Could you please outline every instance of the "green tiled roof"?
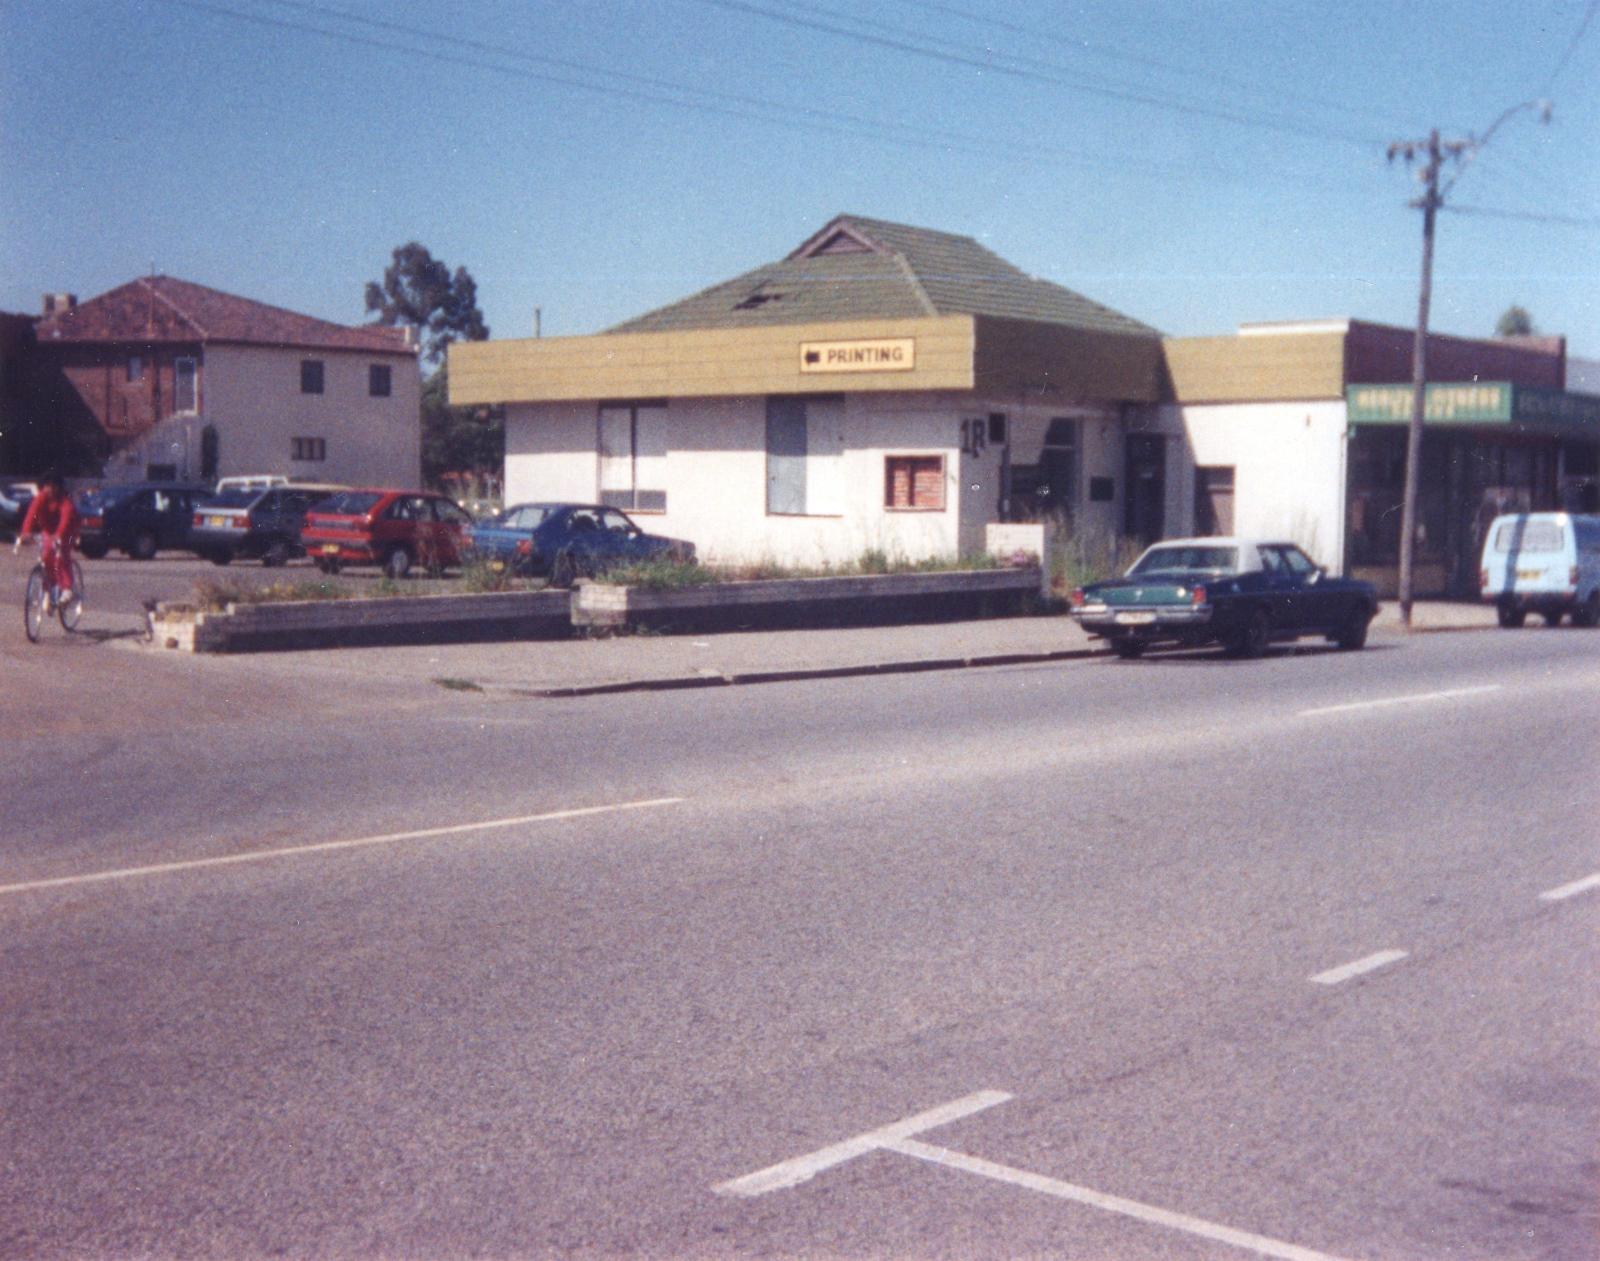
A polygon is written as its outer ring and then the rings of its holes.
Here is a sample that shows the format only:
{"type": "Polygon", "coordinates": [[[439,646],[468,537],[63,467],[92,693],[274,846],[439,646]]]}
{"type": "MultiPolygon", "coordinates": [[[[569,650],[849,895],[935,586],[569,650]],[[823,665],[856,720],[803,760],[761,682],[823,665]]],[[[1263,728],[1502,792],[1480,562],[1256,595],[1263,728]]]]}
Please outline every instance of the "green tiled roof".
{"type": "Polygon", "coordinates": [[[849,215],[836,218],[787,257],[617,326],[611,332],[659,332],[963,314],[981,315],[1156,337],[1159,331],[1061,286],[1029,276],[969,237],[849,215]]]}

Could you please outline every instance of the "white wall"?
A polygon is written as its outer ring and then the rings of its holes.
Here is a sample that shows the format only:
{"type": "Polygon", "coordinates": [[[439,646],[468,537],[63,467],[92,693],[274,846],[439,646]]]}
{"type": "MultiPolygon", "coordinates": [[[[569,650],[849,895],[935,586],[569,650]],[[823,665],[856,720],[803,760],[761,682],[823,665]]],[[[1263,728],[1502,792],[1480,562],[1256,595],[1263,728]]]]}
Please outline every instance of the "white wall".
{"type": "MultiPolygon", "coordinates": [[[[914,559],[956,553],[961,509],[960,420],[969,413],[962,396],[917,394],[847,395],[844,410],[845,446],[838,458],[843,512],[834,516],[776,516],[767,513],[766,398],[674,399],[668,405],[667,511],[632,513],[646,529],[694,541],[701,558],[718,562],[765,561],[805,566],[852,562],[870,548],[914,559]],[[945,459],[946,501],[942,512],[896,512],[885,508],[885,458],[892,454],[942,455],[945,459]]],[[[511,405],[507,410],[506,501],[546,500],[592,502],[598,497],[597,403],[511,405]]]]}
{"type": "Polygon", "coordinates": [[[1566,362],[1566,388],[1568,392],[1592,395],[1600,395],[1600,360],[1569,357],[1566,362]]]}
{"type": "Polygon", "coordinates": [[[1346,407],[1342,400],[1305,402],[1165,406],[1146,413],[1161,430],[1184,441],[1169,448],[1168,480],[1169,532],[1192,531],[1195,466],[1231,466],[1235,469],[1234,528],[1239,535],[1288,539],[1298,543],[1321,564],[1338,573],[1343,570],[1347,434],[1346,407]]]}
{"type": "MultiPolygon", "coordinates": [[[[259,347],[207,346],[201,368],[202,415],[194,420],[190,475],[199,476],[199,430],[207,423],[215,426],[219,435],[219,476],[268,472],[359,485],[417,486],[421,477],[420,371],[416,357],[359,352],[259,347]],[[291,444],[294,437],[322,438],[327,446],[325,461],[293,461],[291,444]],[[300,393],[300,363],[305,358],[324,363],[324,393],[300,393]],[[391,366],[391,394],[385,398],[369,396],[368,366],[377,363],[391,366]]],[[[183,418],[175,418],[162,428],[183,427],[183,418]]]]}

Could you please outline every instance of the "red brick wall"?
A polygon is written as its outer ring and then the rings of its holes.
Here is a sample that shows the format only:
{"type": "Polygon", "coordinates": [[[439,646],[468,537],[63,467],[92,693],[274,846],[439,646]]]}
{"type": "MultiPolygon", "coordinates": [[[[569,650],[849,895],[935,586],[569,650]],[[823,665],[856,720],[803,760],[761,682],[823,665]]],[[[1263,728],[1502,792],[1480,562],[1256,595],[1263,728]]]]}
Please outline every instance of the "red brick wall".
{"type": "MultiPolygon", "coordinates": [[[[1549,389],[1564,389],[1565,367],[1565,339],[1561,337],[1529,337],[1510,339],[1471,339],[1429,334],[1426,369],[1429,382],[1502,381],[1549,389]]],[[[1395,384],[1411,382],[1414,331],[1352,321],[1346,341],[1346,383],[1351,384],[1395,384]]]]}

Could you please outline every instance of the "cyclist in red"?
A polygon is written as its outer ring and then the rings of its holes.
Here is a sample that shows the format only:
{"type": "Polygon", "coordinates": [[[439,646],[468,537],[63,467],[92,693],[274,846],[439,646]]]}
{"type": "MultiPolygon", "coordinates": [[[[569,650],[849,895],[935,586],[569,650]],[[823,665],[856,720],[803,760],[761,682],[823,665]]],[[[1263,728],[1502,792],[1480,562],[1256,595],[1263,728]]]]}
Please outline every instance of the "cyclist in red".
{"type": "Polygon", "coordinates": [[[41,559],[49,586],[54,595],[57,606],[70,602],[72,595],[72,550],[78,536],[79,518],[63,479],[57,472],[46,475],[23,520],[13,550],[18,551],[25,540],[35,532],[40,535],[41,559]]]}

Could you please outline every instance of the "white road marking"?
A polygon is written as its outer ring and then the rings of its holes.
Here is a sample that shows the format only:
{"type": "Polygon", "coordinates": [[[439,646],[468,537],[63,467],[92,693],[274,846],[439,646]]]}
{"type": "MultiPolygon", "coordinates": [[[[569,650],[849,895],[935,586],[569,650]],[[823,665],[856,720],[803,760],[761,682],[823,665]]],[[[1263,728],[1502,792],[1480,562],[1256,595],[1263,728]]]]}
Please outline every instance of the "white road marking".
{"type": "Polygon", "coordinates": [[[1501,690],[1502,685],[1497,684],[1393,697],[1316,708],[1300,711],[1298,717],[1312,717],[1413,704],[1418,704],[1488,694],[1501,690]]]}
{"type": "Polygon", "coordinates": [[[1334,985],[1408,957],[1408,951],[1392,949],[1378,952],[1337,968],[1326,971],[1310,978],[1315,984],[1334,985]]]}
{"type": "Polygon", "coordinates": [[[1542,901],[1552,902],[1562,900],[1593,889],[1600,888],[1600,872],[1565,885],[1540,893],[1537,898],[1542,901]]]}
{"type": "Polygon", "coordinates": [[[826,1170],[862,1155],[888,1147],[915,1134],[973,1114],[1009,1100],[1013,1097],[1002,1090],[981,1091],[819,1150],[719,1184],[712,1188],[717,1194],[750,1197],[799,1185],[826,1170]]]}
{"type": "Polygon", "coordinates": [[[537,814],[303,845],[97,872],[0,885],[0,895],[5,895],[193,870],[442,837],[446,836],[677,804],[685,799],[677,797],[662,798],[553,811],[537,814]]]}
{"type": "Polygon", "coordinates": [[[1192,1216],[1114,1196],[905,1138],[882,1144],[885,1148],[917,1159],[1165,1227],[1286,1261],[1338,1261],[1327,1254],[1256,1234],[1227,1227],[1192,1216]]]}

